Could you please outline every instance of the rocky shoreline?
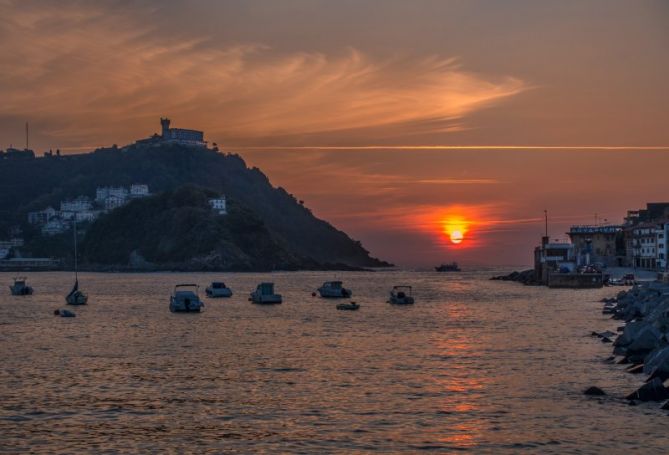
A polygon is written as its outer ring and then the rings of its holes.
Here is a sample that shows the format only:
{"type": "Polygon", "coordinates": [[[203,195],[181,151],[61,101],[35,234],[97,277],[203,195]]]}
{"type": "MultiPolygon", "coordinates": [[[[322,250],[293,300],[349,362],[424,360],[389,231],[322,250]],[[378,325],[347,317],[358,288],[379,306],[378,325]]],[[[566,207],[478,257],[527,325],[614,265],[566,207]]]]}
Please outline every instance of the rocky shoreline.
{"type": "Polygon", "coordinates": [[[519,282],[525,285],[537,285],[541,284],[536,280],[536,275],[534,269],[530,269],[519,272],[515,271],[507,275],[494,276],[489,279],[493,280],[510,281],[519,282]]]}
{"type": "MultiPolygon", "coordinates": [[[[624,325],[617,328],[618,334],[609,331],[598,333],[593,331],[592,335],[600,338],[603,343],[613,343],[613,356],[607,360],[625,366],[625,371],[631,374],[642,374],[646,376],[645,384],[625,397],[631,405],[639,401],[665,401],[661,408],[669,410],[669,388],[665,385],[669,377],[669,284],[655,281],[639,284],[628,290],[619,292],[615,298],[606,298],[601,301],[604,303],[603,314],[611,315],[612,319],[623,321],[624,325]]],[[[604,391],[596,387],[591,387],[583,393],[587,395],[604,395],[604,391]]]]}

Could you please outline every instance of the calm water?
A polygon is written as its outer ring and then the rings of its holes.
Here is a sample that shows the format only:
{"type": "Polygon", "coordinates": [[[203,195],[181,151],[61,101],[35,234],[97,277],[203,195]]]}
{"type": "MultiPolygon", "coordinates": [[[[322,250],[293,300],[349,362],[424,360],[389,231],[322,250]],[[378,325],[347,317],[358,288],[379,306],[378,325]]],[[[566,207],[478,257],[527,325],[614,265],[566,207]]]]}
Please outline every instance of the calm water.
{"type": "Polygon", "coordinates": [[[89,296],[89,306],[75,308],[77,318],[53,317],[72,281],[69,273],[29,274],[37,294],[22,298],[10,297],[6,286],[13,275],[0,273],[0,449],[9,452],[119,452],[174,451],[259,453],[442,452],[463,451],[499,453],[621,453],[637,447],[651,453],[665,453],[669,444],[666,428],[669,417],[655,403],[633,407],[611,397],[601,400],[584,397],[581,390],[595,383],[618,397],[632,391],[643,379],[623,373],[621,366],[603,363],[612,348],[586,336],[591,330],[615,329],[616,323],[601,315],[599,298],[614,294],[610,289],[586,291],[549,290],[487,280],[495,271],[454,274],[392,272],[336,274],[354,289],[354,299],[363,306],[358,312],[335,311],[335,303],[311,297],[311,292],[325,280],[334,278],[333,273],[222,274],[84,274],[80,282],[89,296]],[[222,277],[237,293],[229,300],[208,300],[203,314],[171,314],[167,299],[175,282],[196,282],[202,285],[222,277]],[[257,282],[271,278],[284,296],[284,305],[264,307],[248,303],[247,295],[257,282]],[[404,283],[414,285],[417,302],[413,307],[393,307],[384,302],[390,286],[404,283]]]}

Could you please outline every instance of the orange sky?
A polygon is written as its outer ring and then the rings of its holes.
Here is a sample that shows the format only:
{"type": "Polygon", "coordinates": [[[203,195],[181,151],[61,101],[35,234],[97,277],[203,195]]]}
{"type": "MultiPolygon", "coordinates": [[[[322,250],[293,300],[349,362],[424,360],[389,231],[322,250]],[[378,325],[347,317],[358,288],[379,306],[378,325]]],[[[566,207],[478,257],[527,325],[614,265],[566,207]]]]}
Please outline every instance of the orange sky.
{"type": "Polygon", "coordinates": [[[58,147],[72,153],[114,143],[124,144],[157,131],[157,117],[168,115],[176,127],[205,129],[207,139],[261,167],[274,182],[303,199],[315,212],[362,241],[377,255],[405,265],[426,265],[451,258],[472,263],[527,263],[527,247],[536,241],[544,207],[556,215],[556,223],[592,222],[595,212],[618,221],[625,211],[651,200],[669,200],[666,181],[659,169],[669,169],[669,151],[641,151],[639,147],[669,147],[669,58],[669,4],[663,1],[590,1],[586,2],[381,0],[339,1],[312,0],[258,1],[24,1],[0,0],[0,147],[23,144],[24,121],[31,123],[31,145],[38,150],[58,147]],[[410,146],[630,146],[626,151],[597,150],[419,149],[410,146]],[[466,231],[463,242],[455,247],[443,232],[447,217],[458,219],[466,231]]]}

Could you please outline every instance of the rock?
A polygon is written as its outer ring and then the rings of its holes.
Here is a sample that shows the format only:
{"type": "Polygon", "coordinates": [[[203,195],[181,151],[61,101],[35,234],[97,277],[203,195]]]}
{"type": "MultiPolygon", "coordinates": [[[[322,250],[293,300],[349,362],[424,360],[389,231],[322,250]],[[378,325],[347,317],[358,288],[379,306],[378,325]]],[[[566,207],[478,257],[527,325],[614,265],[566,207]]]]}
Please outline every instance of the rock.
{"type": "Polygon", "coordinates": [[[607,394],[600,388],[595,386],[591,386],[583,392],[585,394],[583,395],[594,396],[603,396],[607,394]]]}
{"type": "Polygon", "coordinates": [[[612,343],[612,340],[606,337],[602,337],[601,342],[604,343],[612,343]]]}
{"type": "Polygon", "coordinates": [[[669,391],[664,386],[662,381],[658,378],[654,378],[653,380],[643,385],[636,391],[626,397],[629,400],[652,401],[660,401],[669,398],[669,391]]]}
{"type": "Polygon", "coordinates": [[[661,409],[665,410],[669,410],[669,401],[668,401],[666,402],[665,402],[661,408],[661,409]]]}

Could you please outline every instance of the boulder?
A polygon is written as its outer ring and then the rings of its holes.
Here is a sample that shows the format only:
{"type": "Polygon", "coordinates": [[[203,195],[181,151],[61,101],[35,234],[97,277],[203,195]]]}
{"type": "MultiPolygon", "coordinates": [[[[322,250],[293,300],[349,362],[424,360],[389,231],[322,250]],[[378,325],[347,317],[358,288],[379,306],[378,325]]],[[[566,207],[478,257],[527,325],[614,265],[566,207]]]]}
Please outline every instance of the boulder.
{"type": "Polygon", "coordinates": [[[592,396],[603,396],[607,394],[600,388],[595,386],[592,386],[588,388],[583,392],[585,395],[592,396]]]}
{"type": "Polygon", "coordinates": [[[629,400],[652,401],[657,401],[664,400],[669,398],[669,391],[664,386],[662,381],[658,378],[654,378],[653,380],[643,385],[636,391],[626,397],[629,400]]]}

